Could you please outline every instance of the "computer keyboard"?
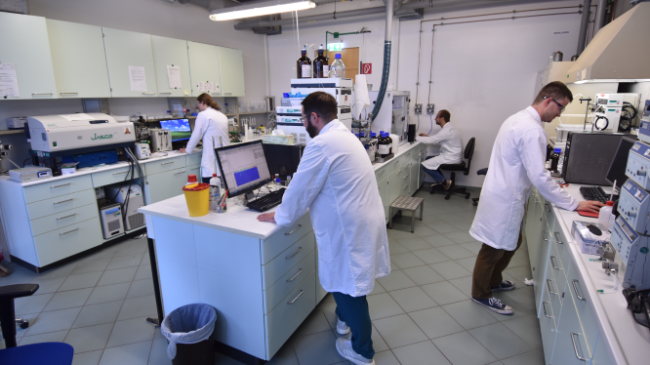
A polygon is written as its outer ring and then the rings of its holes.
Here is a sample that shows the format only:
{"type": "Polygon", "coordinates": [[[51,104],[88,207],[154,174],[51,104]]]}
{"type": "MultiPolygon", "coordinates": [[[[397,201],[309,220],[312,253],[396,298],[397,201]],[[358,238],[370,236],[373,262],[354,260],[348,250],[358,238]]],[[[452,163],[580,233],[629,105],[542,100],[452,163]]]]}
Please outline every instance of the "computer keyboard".
{"type": "Polygon", "coordinates": [[[281,204],[283,195],[285,191],[285,188],[281,188],[253,201],[248,202],[247,207],[251,209],[259,212],[263,212],[271,208],[281,204]]]}
{"type": "MultiPolygon", "coordinates": [[[[605,203],[610,199],[610,195],[605,193],[601,187],[586,187],[580,187],[581,194],[585,200],[598,201],[605,203]]],[[[619,195],[614,195],[612,200],[618,200],[619,195]]]]}

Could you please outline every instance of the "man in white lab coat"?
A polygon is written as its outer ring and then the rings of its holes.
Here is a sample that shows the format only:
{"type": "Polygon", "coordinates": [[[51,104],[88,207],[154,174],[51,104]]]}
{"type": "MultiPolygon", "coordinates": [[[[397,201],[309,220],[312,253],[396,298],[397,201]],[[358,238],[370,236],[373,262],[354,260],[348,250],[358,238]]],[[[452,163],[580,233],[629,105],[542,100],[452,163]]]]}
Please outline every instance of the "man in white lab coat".
{"type": "Polygon", "coordinates": [[[502,291],[515,289],[514,281],[503,280],[502,273],[522,241],[522,225],[525,207],[533,184],[545,199],[563,209],[597,212],[603,204],[599,202],[587,201],[578,202],[558,185],[551,177],[549,172],[544,168],[547,141],[542,122],[548,123],[558,116],[573,99],[571,91],[561,82],[552,82],[542,88],[532,105],[508,118],[501,126],[494,145],[487,173],[480,196],[480,203],[469,233],[472,237],[483,243],[478,255],[473,272],[472,295],[473,301],[500,314],[513,314],[513,309],[492,296],[492,291],[502,291]]]}
{"type": "Polygon", "coordinates": [[[315,91],[303,100],[303,122],[312,140],[307,144],[297,170],[275,213],[266,213],[257,217],[262,222],[274,222],[282,226],[288,226],[295,222],[309,209],[318,248],[319,276],[321,284],[326,291],[332,292],[337,304],[336,313],[338,317],[337,332],[342,335],[352,332],[351,339],[339,338],[335,343],[339,353],[354,364],[374,364],[374,353],[371,337],[372,329],[366,296],[372,292],[376,278],[390,275],[390,259],[384,211],[373,167],[362,144],[337,118],[337,102],[330,94],[315,91]]]}
{"type": "Polygon", "coordinates": [[[432,136],[428,136],[422,132],[417,139],[417,140],[426,144],[440,144],[440,154],[436,156],[427,159],[421,163],[422,169],[436,181],[436,183],[441,184],[447,191],[451,186],[453,181],[445,179],[440,169],[440,165],[445,164],[458,164],[462,162],[462,154],[463,148],[462,139],[459,132],[450,122],[450,112],[444,109],[439,111],[435,118],[436,124],[442,128],[442,129],[432,136]]]}

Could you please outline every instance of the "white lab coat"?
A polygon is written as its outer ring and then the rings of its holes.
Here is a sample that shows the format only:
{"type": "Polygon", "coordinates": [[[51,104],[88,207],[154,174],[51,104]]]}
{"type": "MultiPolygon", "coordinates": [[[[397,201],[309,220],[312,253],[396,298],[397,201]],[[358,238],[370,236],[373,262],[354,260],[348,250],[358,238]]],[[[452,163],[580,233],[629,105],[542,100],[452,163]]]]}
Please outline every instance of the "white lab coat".
{"type": "Polygon", "coordinates": [[[497,249],[512,251],[516,249],[517,242],[524,215],[525,207],[533,184],[544,198],[564,209],[575,210],[579,203],[560,187],[552,178],[544,166],[545,160],[547,139],[540,116],[534,108],[529,107],[508,118],[500,128],[493,148],[488,170],[481,192],[479,206],[469,233],[477,240],[497,249]]]}
{"type": "Polygon", "coordinates": [[[202,177],[212,177],[215,172],[220,177],[219,169],[216,166],[216,156],[214,149],[219,147],[219,138],[220,136],[224,147],[230,144],[228,129],[228,119],[224,114],[210,107],[199,113],[196,119],[190,140],[188,142],[186,148],[186,153],[192,153],[200,140],[203,140],[203,150],[201,162],[202,177]]]}
{"type": "Polygon", "coordinates": [[[297,171],[283,197],[282,204],[276,209],[275,220],[279,226],[288,226],[299,219],[309,209],[318,249],[320,283],[326,291],[343,293],[355,297],[371,294],[376,278],[390,275],[390,259],[383,204],[380,197],[374,170],[364,148],[344,124],[335,119],[326,125],[306,147],[297,171]]]}
{"type": "Polygon", "coordinates": [[[428,169],[435,170],[439,168],[441,164],[457,164],[461,163],[462,159],[463,146],[462,139],[458,130],[450,123],[446,123],[444,127],[437,133],[435,135],[426,137],[418,136],[417,140],[426,144],[440,144],[440,154],[421,163],[421,165],[428,169]]]}

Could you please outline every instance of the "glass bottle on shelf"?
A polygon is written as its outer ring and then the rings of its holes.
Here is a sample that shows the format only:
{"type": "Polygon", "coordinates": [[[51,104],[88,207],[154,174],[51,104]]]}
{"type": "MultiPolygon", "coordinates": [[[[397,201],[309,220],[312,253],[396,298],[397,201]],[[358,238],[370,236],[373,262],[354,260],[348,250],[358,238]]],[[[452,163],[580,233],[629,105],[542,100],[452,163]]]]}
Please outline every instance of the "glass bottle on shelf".
{"type": "Polygon", "coordinates": [[[318,56],[314,59],[313,64],[313,78],[327,78],[329,73],[329,67],[328,63],[329,59],[324,56],[324,51],[322,43],[318,50],[318,56]]]}
{"type": "Polygon", "coordinates": [[[306,56],[307,50],[306,44],[301,51],[301,57],[297,61],[297,78],[312,78],[312,66],[310,58],[306,56]]]}

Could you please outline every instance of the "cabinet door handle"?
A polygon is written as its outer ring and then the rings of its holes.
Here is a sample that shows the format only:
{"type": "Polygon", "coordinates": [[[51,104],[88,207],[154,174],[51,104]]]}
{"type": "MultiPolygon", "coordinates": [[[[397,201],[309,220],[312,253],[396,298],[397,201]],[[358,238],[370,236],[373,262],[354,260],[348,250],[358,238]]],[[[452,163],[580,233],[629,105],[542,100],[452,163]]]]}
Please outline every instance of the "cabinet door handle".
{"type": "Polygon", "coordinates": [[[182,174],[186,173],[186,170],[182,170],[184,171],[180,171],[173,174],[175,175],[182,174]]]}
{"type": "Polygon", "coordinates": [[[553,317],[547,314],[546,307],[546,303],[547,302],[543,301],[542,304],[544,315],[549,318],[553,318],[553,317]]]}
{"type": "Polygon", "coordinates": [[[174,162],[175,161],[171,161],[169,162],[161,163],[161,166],[166,165],[173,164],[174,162]]]}
{"type": "Polygon", "coordinates": [[[559,233],[560,232],[555,232],[554,235],[557,243],[561,244],[565,244],[560,240],[559,233]]]}
{"type": "Polygon", "coordinates": [[[233,94],[231,93],[224,93],[225,96],[230,96],[233,94]]]}
{"type": "Polygon", "coordinates": [[[575,279],[573,279],[572,282],[573,287],[577,298],[582,301],[585,301],[585,298],[579,295],[577,287],[576,283],[580,284],[579,283],[579,281],[575,279]]]}
{"type": "Polygon", "coordinates": [[[113,173],[113,175],[117,175],[126,174],[130,171],[123,171],[125,172],[121,172],[113,173]]]}
{"type": "Polygon", "coordinates": [[[141,94],[146,95],[155,95],[155,92],[144,92],[141,94]]]}
{"type": "Polygon", "coordinates": [[[556,257],[554,256],[550,256],[551,266],[552,264],[553,269],[558,270],[559,270],[559,268],[555,263],[555,261],[556,257]]]}
{"type": "Polygon", "coordinates": [[[285,236],[286,236],[290,235],[294,233],[302,227],[302,226],[300,223],[297,228],[289,232],[285,232],[285,236]]]}
{"type": "Polygon", "coordinates": [[[303,248],[304,247],[299,247],[297,251],[291,255],[290,256],[286,256],[285,259],[288,260],[289,260],[297,255],[303,248]]]}
{"type": "Polygon", "coordinates": [[[60,95],[72,95],[76,96],[79,94],[76,92],[61,92],[60,95]]]}
{"type": "Polygon", "coordinates": [[[58,188],[71,185],[71,183],[68,183],[64,184],[53,186],[49,187],[52,189],[58,188]]]}
{"type": "Polygon", "coordinates": [[[549,203],[545,203],[545,210],[548,212],[552,211],[550,210],[550,206],[549,203]]]}
{"type": "Polygon", "coordinates": [[[73,214],[57,218],[56,217],[57,222],[58,220],[62,220],[68,218],[70,218],[76,216],[76,213],[73,214]]]}
{"type": "Polygon", "coordinates": [[[74,199],[75,198],[71,198],[69,199],[57,202],[52,203],[55,205],[67,202],[73,201],[74,199]]]}
{"type": "Polygon", "coordinates": [[[291,305],[299,299],[304,293],[304,292],[302,289],[299,294],[292,300],[287,303],[287,304],[291,305]]]}
{"type": "Polygon", "coordinates": [[[548,232],[544,231],[542,233],[543,240],[546,241],[551,241],[548,239],[544,238],[544,237],[547,233],[548,232]]]}
{"type": "Polygon", "coordinates": [[[79,230],[79,228],[75,228],[75,229],[61,233],[60,232],[60,236],[66,235],[68,234],[79,230]]]}
{"type": "Polygon", "coordinates": [[[573,332],[570,334],[574,349],[575,353],[575,355],[579,360],[583,361],[587,361],[587,359],[581,356],[580,355],[578,351],[577,345],[574,337],[580,334],[576,333],[573,332]]]}
{"type": "Polygon", "coordinates": [[[159,92],[159,95],[171,95],[171,92],[159,92]]]}
{"type": "Polygon", "coordinates": [[[303,271],[303,270],[301,267],[298,272],[291,278],[286,280],[287,283],[291,282],[297,278],[303,271]]]}
{"type": "Polygon", "coordinates": [[[552,291],[550,286],[550,282],[552,282],[552,280],[551,279],[547,279],[547,288],[550,294],[556,295],[558,294],[552,291]]]}
{"type": "Polygon", "coordinates": [[[540,201],[536,200],[533,201],[538,204],[540,203],[540,201]]]}
{"type": "Polygon", "coordinates": [[[32,96],[51,96],[54,94],[51,92],[45,92],[41,93],[32,93],[32,96]]]}

